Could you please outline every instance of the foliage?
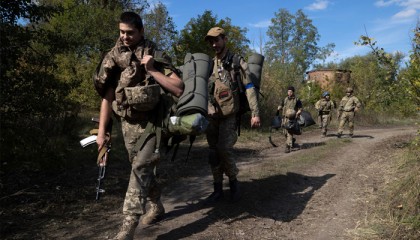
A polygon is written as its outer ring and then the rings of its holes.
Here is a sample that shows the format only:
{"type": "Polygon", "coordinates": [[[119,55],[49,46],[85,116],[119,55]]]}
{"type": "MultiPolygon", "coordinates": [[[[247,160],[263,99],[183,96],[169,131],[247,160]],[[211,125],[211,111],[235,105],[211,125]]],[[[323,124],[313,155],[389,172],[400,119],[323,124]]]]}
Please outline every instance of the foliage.
{"type": "MultiPolygon", "coordinates": [[[[285,9],[280,9],[271,20],[271,25],[269,26],[267,34],[269,39],[264,49],[266,59],[264,84],[270,85],[268,87],[276,86],[277,94],[280,92],[286,93],[286,90],[289,85],[293,85],[298,89],[302,89],[302,97],[308,94],[307,89],[303,91],[303,76],[316,59],[325,59],[332,51],[334,44],[329,44],[324,47],[318,47],[318,42],[320,37],[316,28],[308,17],[304,14],[302,10],[298,10],[294,16],[285,9]]],[[[268,92],[272,89],[263,87],[264,92],[268,92]]]]}
{"type": "Polygon", "coordinates": [[[410,60],[408,64],[406,69],[399,75],[401,76],[400,80],[406,84],[407,93],[408,97],[412,98],[417,106],[417,111],[420,111],[420,53],[420,21],[418,21],[415,29],[414,30],[414,35],[412,41],[412,50],[410,56],[410,60]]]}
{"type": "Polygon", "coordinates": [[[293,63],[290,67],[293,73],[303,76],[310,66],[318,57],[323,59],[329,55],[335,46],[334,44],[329,44],[325,47],[321,48],[316,45],[320,38],[316,27],[312,24],[312,20],[305,15],[302,10],[298,10],[294,16],[285,9],[281,9],[275,13],[275,17],[271,21],[272,24],[269,26],[267,34],[269,39],[265,48],[266,57],[269,62],[278,62],[281,64],[293,63]]]}
{"type": "Polygon", "coordinates": [[[149,12],[145,13],[143,17],[144,21],[145,29],[145,36],[154,42],[163,50],[167,51],[168,54],[173,57],[174,53],[172,47],[175,43],[177,35],[176,27],[172,19],[169,14],[165,5],[161,3],[157,3],[149,12]]]}
{"type": "Polygon", "coordinates": [[[201,52],[210,56],[214,56],[214,51],[204,39],[208,31],[213,27],[218,26],[224,29],[229,40],[227,46],[231,50],[236,53],[240,54],[244,56],[249,52],[249,47],[246,45],[250,42],[245,36],[247,29],[232,25],[230,18],[227,18],[218,20],[216,15],[214,17],[211,11],[206,10],[203,14],[191,19],[180,33],[179,39],[175,47],[176,61],[177,65],[182,65],[185,54],[189,52],[192,53],[201,52]]]}
{"type": "MultiPolygon", "coordinates": [[[[354,84],[359,90],[358,94],[365,104],[366,108],[374,111],[381,112],[399,113],[403,116],[409,116],[416,112],[415,102],[413,100],[415,93],[415,89],[411,83],[413,77],[407,77],[408,70],[402,70],[406,75],[399,75],[400,69],[400,64],[404,56],[398,52],[393,54],[387,53],[384,49],[377,46],[373,38],[366,36],[361,36],[359,42],[354,43],[358,45],[371,47],[372,52],[364,57],[356,57],[345,60],[340,66],[352,70],[352,77],[354,84]]],[[[417,64],[415,62],[408,67],[408,69],[415,69],[417,64]]]]}

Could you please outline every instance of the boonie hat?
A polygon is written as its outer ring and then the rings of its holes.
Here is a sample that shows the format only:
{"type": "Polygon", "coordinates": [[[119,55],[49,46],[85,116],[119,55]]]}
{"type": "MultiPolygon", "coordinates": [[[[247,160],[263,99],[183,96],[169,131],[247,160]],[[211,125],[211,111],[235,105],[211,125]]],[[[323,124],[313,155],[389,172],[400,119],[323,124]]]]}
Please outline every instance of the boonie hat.
{"type": "Polygon", "coordinates": [[[206,41],[209,37],[216,37],[222,34],[223,35],[225,35],[225,32],[223,28],[219,27],[214,27],[210,29],[207,34],[205,38],[206,41]]]}

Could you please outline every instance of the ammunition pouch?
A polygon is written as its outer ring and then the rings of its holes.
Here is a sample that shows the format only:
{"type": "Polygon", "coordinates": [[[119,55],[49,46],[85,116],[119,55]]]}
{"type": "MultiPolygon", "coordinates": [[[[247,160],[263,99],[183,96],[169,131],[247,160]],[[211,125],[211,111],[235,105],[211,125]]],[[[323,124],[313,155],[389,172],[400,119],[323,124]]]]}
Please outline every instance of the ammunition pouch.
{"type": "Polygon", "coordinates": [[[154,109],[158,103],[160,98],[160,84],[151,84],[153,85],[141,86],[129,87],[125,87],[124,90],[125,95],[128,106],[132,108],[137,111],[149,111],[154,109]]]}

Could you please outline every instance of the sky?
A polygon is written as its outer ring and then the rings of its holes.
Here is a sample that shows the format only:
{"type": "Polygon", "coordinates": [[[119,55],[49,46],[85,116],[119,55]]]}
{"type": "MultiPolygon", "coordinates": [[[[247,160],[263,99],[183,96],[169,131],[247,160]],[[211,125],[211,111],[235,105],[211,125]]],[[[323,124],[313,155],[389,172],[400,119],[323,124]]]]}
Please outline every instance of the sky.
{"type": "Polygon", "coordinates": [[[363,46],[357,46],[353,43],[358,41],[361,35],[367,35],[375,40],[378,46],[383,48],[387,52],[394,53],[398,51],[408,55],[411,48],[411,39],[417,22],[420,18],[420,0],[258,0],[240,0],[161,0],[167,7],[169,14],[172,18],[178,30],[182,30],[191,18],[196,18],[209,9],[218,20],[229,17],[233,25],[248,29],[247,36],[251,43],[250,47],[258,51],[261,35],[263,44],[268,41],[266,33],[271,20],[280,9],[286,9],[293,15],[301,8],[307,17],[312,20],[312,24],[316,27],[320,36],[318,46],[323,47],[330,43],[335,43],[334,53],[327,60],[327,62],[339,62],[346,58],[358,55],[363,55],[369,52],[370,48],[363,46]]]}

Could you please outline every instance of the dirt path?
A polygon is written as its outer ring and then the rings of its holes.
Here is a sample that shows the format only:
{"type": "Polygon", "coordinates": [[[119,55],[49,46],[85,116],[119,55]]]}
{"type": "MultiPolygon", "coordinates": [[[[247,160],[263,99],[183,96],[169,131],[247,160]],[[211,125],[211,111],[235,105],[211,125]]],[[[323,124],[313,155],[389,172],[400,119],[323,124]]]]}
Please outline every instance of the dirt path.
{"type": "MultiPolygon", "coordinates": [[[[266,136],[258,141],[241,141],[236,145],[236,149],[243,197],[239,203],[234,204],[228,203],[229,191],[227,180],[224,187],[226,200],[214,206],[206,206],[201,201],[212,192],[212,180],[207,162],[207,149],[204,140],[195,142],[188,164],[181,161],[162,163],[160,175],[165,186],[162,198],[166,211],[165,220],[150,226],[139,225],[136,231],[136,239],[283,239],[354,239],[354,231],[365,220],[370,200],[389,180],[393,164],[392,153],[399,142],[406,142],[416,134],[415,128],[407,127],[393,127],[385,129],[357,129],[355,137],[338,139],[333,135],[321,139],[317,131],[309,132],[296,138],[302,149],[288,154],[283,153],[284,140],[279,133],[275,134],[273,139],[279,147],[275,148],[270,145],[266,136]]],[[[48,206],[47,199],[39,199],[32,208],[38,207],[37,211],[18,203],[16,205],[24,215],[2,222],[9,227],[2,227],[2,233],[14,230],[3,239],[112,239],[121,224],[121,207],[128,177],[128,166],[125,162],[111,168],[108,178],[108,191],[99,204],[86,197],[92,195],[91,186],[77,188],[76,183],[68,186],[74,191],[60,197],[61,200],[48,206]]],[[[182,158],[187,146],[177,155],[182,158]]],[[[94,176],[82,176],[91,180],[94,176]]],[[[3,216],[8,211],[2,210],[3,216]]]]}
{"type": "MultiPolygon", "coordinates": [[[[402,128],[357,131],[356,137],[337,140],[334,135],[323,139],[316,135],[298,137],[302,150],[284,155],[282,147],[265,149],[257,154],[253,154],[245,149],[238,150],[241,157],[239,161],[240,175],[244,197],[240,203],[231,204],[226,201],[214,207],[206,207],[198,201],[211,193],[211,188],[202,188],[211,185],[211,177],[189,177],[170,185],[164,196],[164,201],[168,217],[161,223],[149,227],[140,226],[135,235],[140,239],[351,239],[350,231],[356,228],[364,218],[370,199],[387,176],[383,175],[392,164],[392,161],[379,161],[375,154],[388,150],[381,143],[397,136],[405,136],[416,133],[414,129],[402,128]],[[286,168],[283,173],[269,172],[266,165],[283,164],[286,168]],[[322,159],[306,159],[311,157],[322,156],[322,159]]],[[[228,187],[225,191],[228,197],[228,187]]]]}

